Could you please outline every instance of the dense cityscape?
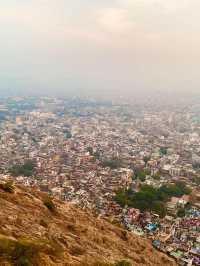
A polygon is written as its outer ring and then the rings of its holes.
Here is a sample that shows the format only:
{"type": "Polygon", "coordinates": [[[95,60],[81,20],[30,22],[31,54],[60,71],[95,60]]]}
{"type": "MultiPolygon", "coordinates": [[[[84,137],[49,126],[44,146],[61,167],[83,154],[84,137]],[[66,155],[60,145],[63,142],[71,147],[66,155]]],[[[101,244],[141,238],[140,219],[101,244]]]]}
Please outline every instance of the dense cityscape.
{"type": "Polygon", "coordinates": [[[0,104],[0,178],[4,183],[14,181],[16,184],[34,188],[47,193],[63,201],[71,202],[82,208],[91,210],[97,217],[101,217],[116,225],[122,226],[133,233],[150,240],[155,248],[171,256],[181,265],[200,265],[200,137],[200,104],[159,107],[159,104],[146,106],[127,103],[117,103],[106,101],[85,100],[77,98],[73,99],[66,99],[43,97],[39,98],[29,97],[20,98],[13,97],[1,99],[0,104]]]}

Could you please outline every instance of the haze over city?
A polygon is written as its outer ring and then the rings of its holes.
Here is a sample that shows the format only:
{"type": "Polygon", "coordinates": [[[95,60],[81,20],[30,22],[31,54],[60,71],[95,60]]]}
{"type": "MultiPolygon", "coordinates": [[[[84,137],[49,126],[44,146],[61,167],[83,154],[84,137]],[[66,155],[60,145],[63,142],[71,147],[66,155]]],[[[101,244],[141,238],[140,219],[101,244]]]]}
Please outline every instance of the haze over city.
{"type": "Polygon", "coordinates": [[[0,0],[0,266],[171,266],[200,266],[200,77],[199,73],[200,49],[200,0],[11,0],[0,0]]]}
{"type": "Polygon", "coordinates": [[[156,0],[98,0],[90,1],[44,0],[30,1],[20,0],[0,0],[0,59],[0,93],[44,94],[96,96],[143,95],[154,93],[198,93],[200,84],[198,69],[200,53],[200,39],[199,35],[200,25],[199,11],[200,5],[199,0],[156,0]]]}

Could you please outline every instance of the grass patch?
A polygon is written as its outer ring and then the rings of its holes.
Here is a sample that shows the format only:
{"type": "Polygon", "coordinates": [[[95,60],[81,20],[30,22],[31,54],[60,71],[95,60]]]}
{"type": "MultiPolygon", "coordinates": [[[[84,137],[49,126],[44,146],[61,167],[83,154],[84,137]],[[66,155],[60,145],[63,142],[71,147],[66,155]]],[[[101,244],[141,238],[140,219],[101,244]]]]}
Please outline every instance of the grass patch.
{"type": "Polygon", "coordinates": [[[11,265],[16,266],[29,266],[38,265],[38,264],[40,260],[40,253],[44,253],[50,256],[56,257],[61,256],[62,252],[62,250],[60,246],[53,242],[46,241],[40,240],[42,241],[15,240],[7,239],[8,238],[3,238],[1,239],[0,240],[0,258],[10,263],[11,265]]]}
{"type": "Polygon", "coordinates": [[[8,261],[14,266],[29,266],[34,265],[34,264],[38,258],[40,250],[42,249],[41,244],[31,241],[20,240],[16,241],[8,239],[0,239],[0,253],[3,258],[8,261]]]}
{"type": "Polygon", "coordinates": [[[123,261],[119,261],[114,264],[116,266],[131,266],[133,265],[129,262],[125,260],[121,260],[123,261]]]}
{"type": "Polygon", "coordinates": [[[125,260],[121,260],[123,261],[114,262],[116,263],[104,262],[97,262],[93,265],[96,266],[131,266],[133,265],[129,262],[125,260]]]}
{"type": "Polygon", "coordinates": [[[85,253],[85,249],[78,245],[73,245],[75,246],[72,246],[70,250],[70,254],[73,256],[80,256],[84,254],[85,253]]]}

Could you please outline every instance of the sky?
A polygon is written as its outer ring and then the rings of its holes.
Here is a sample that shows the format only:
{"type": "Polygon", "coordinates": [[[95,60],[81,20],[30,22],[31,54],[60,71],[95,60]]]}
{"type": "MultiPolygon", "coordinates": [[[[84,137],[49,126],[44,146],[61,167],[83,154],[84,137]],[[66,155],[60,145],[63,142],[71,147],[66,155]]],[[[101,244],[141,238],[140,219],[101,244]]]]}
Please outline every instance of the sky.
{"type": "Polygon", "coordinates": [[[200,18],[199,14],[200,0],[89,0],[0,0],[0,93],[18,91],[25,93],[55,94],[111,96],[146,94],[168,92],[200,92],[200,77],[199,73],[200,51],[200,18]]]}

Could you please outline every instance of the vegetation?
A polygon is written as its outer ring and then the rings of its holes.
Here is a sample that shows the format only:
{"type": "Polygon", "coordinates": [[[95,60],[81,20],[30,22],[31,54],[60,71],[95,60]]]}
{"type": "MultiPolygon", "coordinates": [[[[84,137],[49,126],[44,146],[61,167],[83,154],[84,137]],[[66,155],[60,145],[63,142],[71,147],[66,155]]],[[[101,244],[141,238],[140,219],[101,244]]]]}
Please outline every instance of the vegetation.
{"type": "Polygon", "coordinates": [[[129,262],[125,260],[121,260],[123,261],[119,261],[115,263],[103,262],[98,262],[93,265],[95,266],[131,266],[133,265],[129,262]]]}
{"type": "Polygon", "coordinates": [[[69,130],[65,130],[64,134],[66,139],[68,139],[72,138],[72,134],[69,130]]]}
{"type": "Polygon", "coordinates": [[[196,161],[195,160],[192,164],[193,168],[196,170],[198,170],[200,167],[200,162],[196,161]]]}
{"type": "Polygon", "coordinates": [[[133,265],[129,262],[125,260],[121,260],[123,261],[116,262],[115,265],[116,266],[129,266],[133,265]]]}
{"type": "Polygon", "coordinates": [[[18,240],[14,240],[6,238],[0,238],[0,259],[2,259],[9,263],[13,266],[29,266],[38,265],[40,260],[40,254],[43,253],[49,254],[57,256],[61,256],[61,255],[63,251],[62,247],[55,243],[55,242],[44,240],[37,241],[20,239],[18,240]]]}
{"type": "Polygon", "coordinates": [[[166,213],[166,211],[165,204],[163,202],[159,201],[156,201],[152,202],[151,210],[153,210],[151,211],[157,214],[162,218],[165,217],[166,213]]]}
{"type": "Polygon", "coordinates": [[[46,207],[52,212],[55,212],[56,208],[55,203],[54,205],[52,198],[51,200],[51,196],[50,198],[49,196],[45,198],[43,202],[46,207]]]}
{"type": "Polygon", "coordinates": [[[15,192],[14,191],[14,182],[11,180],[8,181],[4,183],[2,183],[0,184],[0,188],[6,192],[11,193],[15,192]]]}
{"type": "Polygon", "coordinates": [[[14,176],[32,176],[33,174],[34,168],[34,164],[31,160],[27,160],[23,165],[17,164],[13,166],[9,169],[10,174],[14,176]]]}
{"type": "Polygon", "coordinates": [[[145,167],[150,159],[150,157],[149,156],[145,156],[143,159],[145,163],[145,167]]]}
{"type": "Polygon", "coordinates": [[[35,243],[31,241],[20,240],[16,241],[8,239],[0,239],[0,256],[11,263],[14,266],[29,266],[33,265],[36,259],[38,258],[39,252],[41,248],[41,244],[35,243]]]}
{"type": "Polygon", "coordinates": [[[180,182],[180,181],[172,185],[165,185],[163,186],[158,190],[161,198],[161,200],[163,196],[164,198],[164,199],[168,197],[176,196],[174,197],[180,197],[185,194],[188,195],[191,193],[191,189],[186,186],[184,182],[180,182]]]}
{"type": "Polygon", "coordinates": [[[123,207],[127,206],[125,205],[130,206],[131,204],[131,198],[132,194],[130,190],[120,189],[119,189],[116,194],[114,198],[117,203],[123,207]]]}
{"type": "Polygon", "coordinates": [[[179,208],[177,212],[177,216],[180,217],[184,217],[185,215],[185,209],[183,208],[179,208]]]}
{"type": "Polygon", "coordinates": [[[195,184],[200,185],[200,176],[194,176],[192,179],[192,180],[195,184]]]}
{"type": "Polygon", "coordinates": [[[156,213],[161,216],[159,217],[164,217],[166,213],[165,204],[165,202],[173,196],[181,197],[182,195],[191,193],[191,191],[185,184],[181,182],[177,182],[176,184],[170,185],[165,185],[161,187],[158,189],[153,188],[152,186],[145,185],[141,188],[140,192],[134,193],[130,190],[122,190],[122,189],[117,192],[115,196],[115,201],[123,207],[127,206],[139,209],[142,211],[151,211],[156,213]]]}
{"type": "Polygon", "coordinates": [[[167,148],[165,147],[161,147],[160,150],[161,155],[166,155],[167,153],[167,148]]]}
{"type": "Polygon", "coordinates": [[[149,175],[150,175],[150,170],[148,169],[134,169],[134,173],[132,178],[134,179],[132,180],[136,180],[138,177],[143,183],[146,179],[146,176],[149,175]]]}
{"type": "Polygon", "coordinates": [[[155,180],[160,180],[161,175],[158,171],[157,173],[156,173],[151,177],[155,180]]]}

